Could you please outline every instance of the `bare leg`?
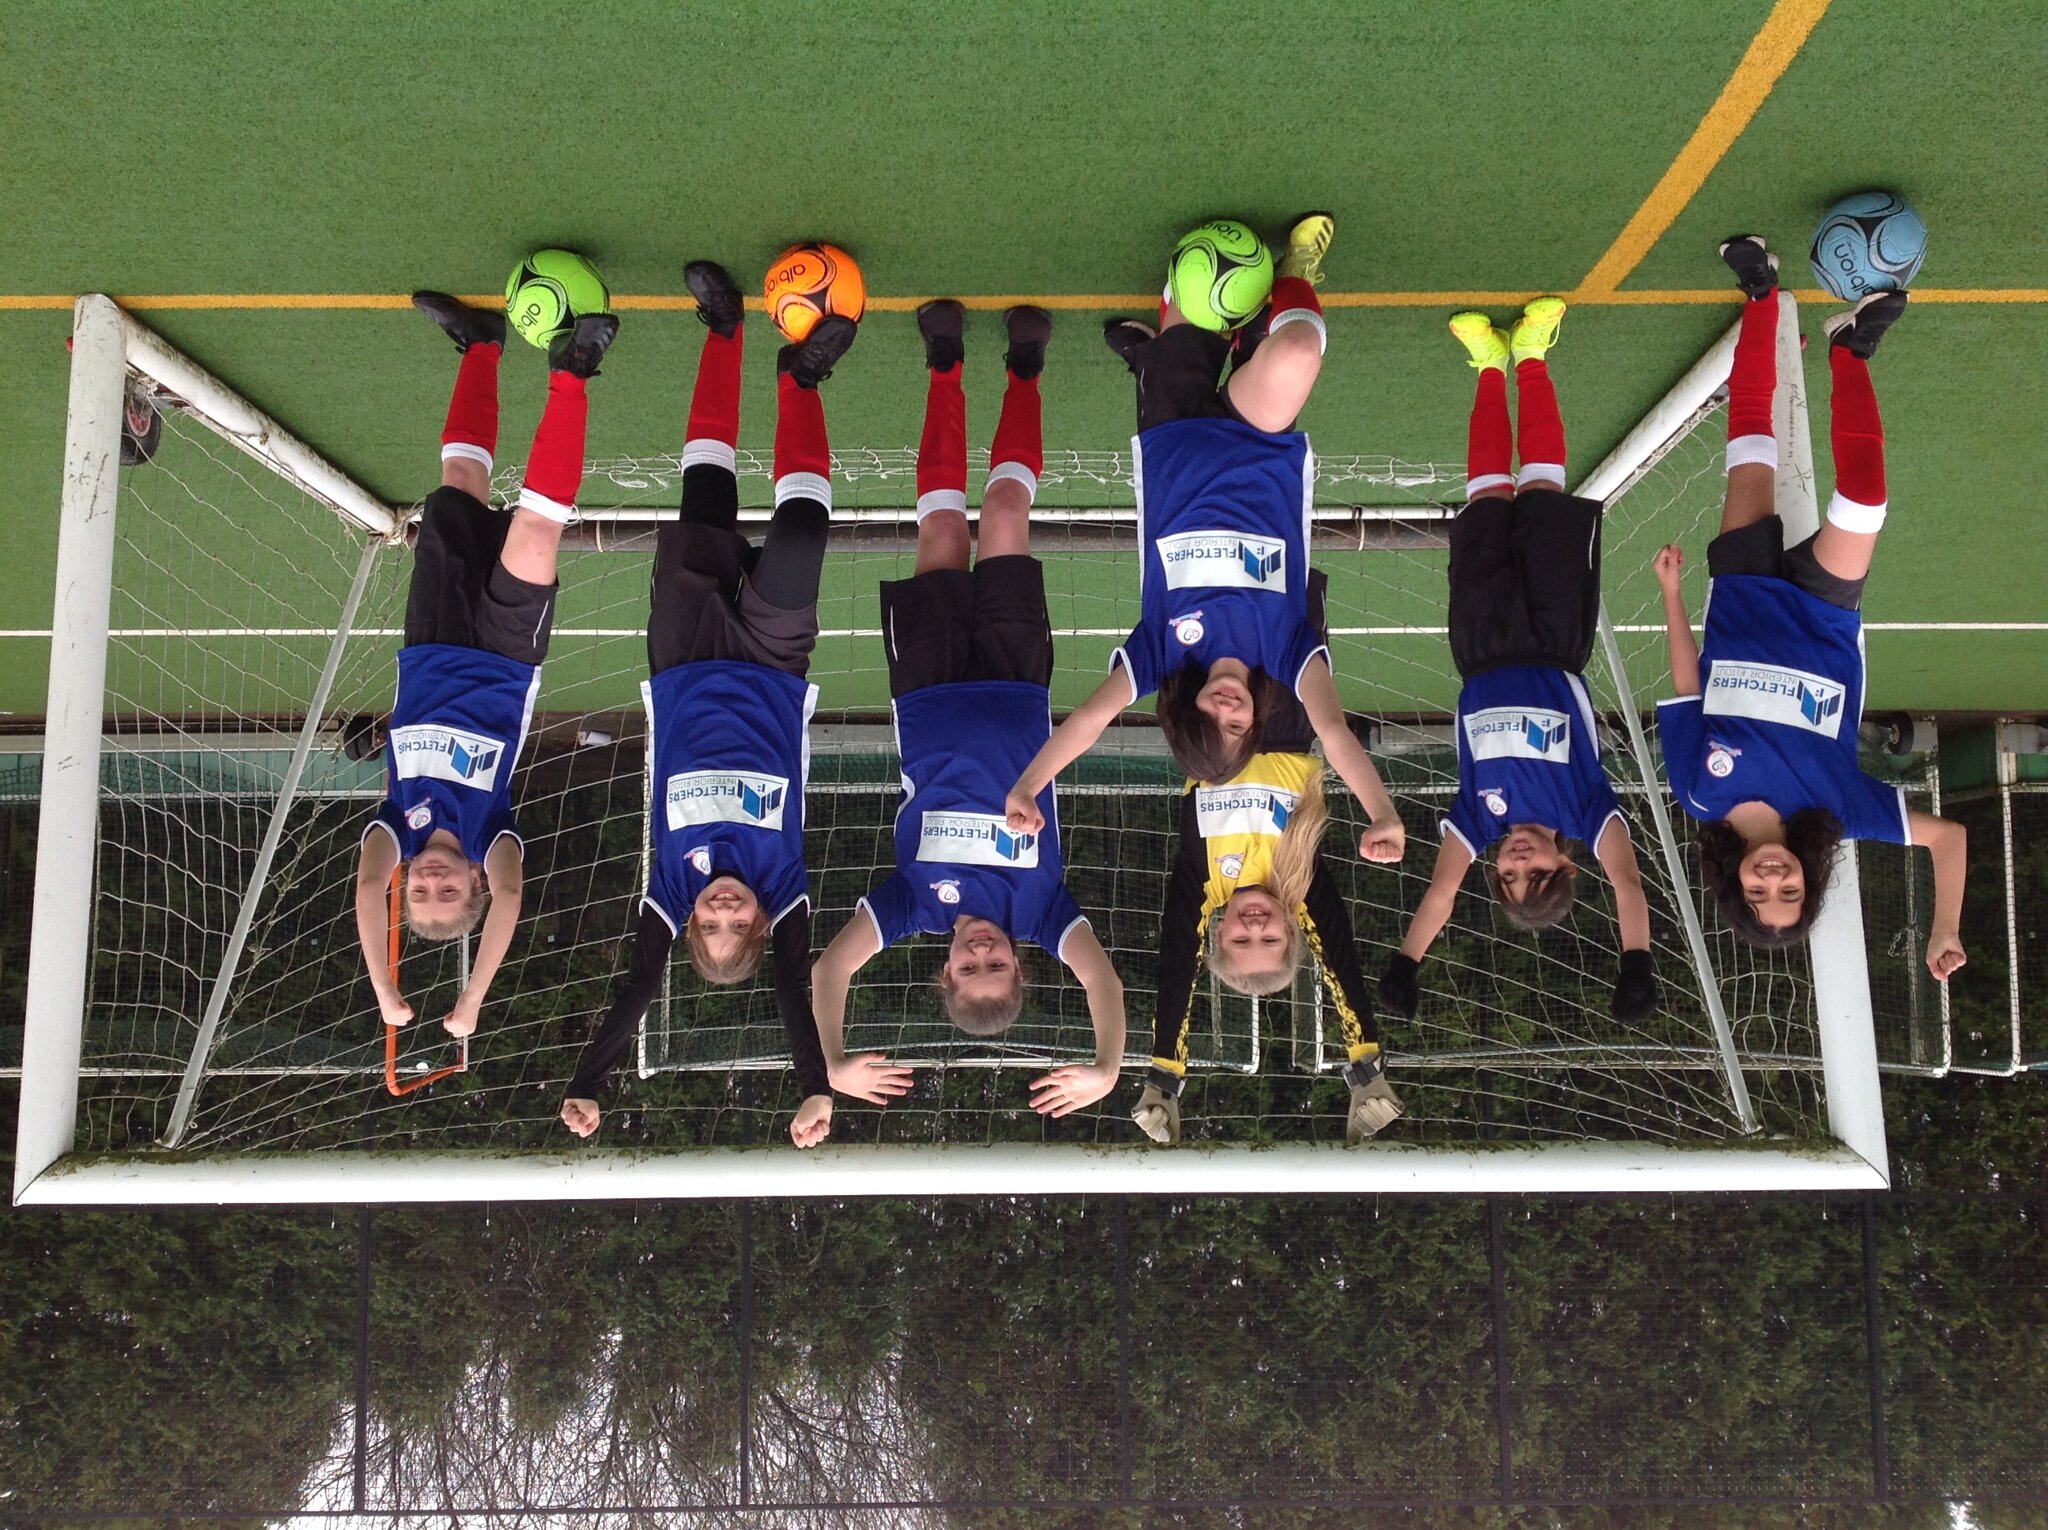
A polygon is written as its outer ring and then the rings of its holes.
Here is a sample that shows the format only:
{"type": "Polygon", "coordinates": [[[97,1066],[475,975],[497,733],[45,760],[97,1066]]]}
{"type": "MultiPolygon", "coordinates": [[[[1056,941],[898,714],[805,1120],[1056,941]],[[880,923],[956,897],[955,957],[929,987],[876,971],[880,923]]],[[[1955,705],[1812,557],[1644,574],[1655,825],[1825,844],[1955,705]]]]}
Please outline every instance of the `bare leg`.
{"type": "Polygon", "coordinates": [[[508,573],[524,582],[545,587],[556,585],[558,551],[564,527],[561,523],[523,507],[515,509],[499,561],[508,573]]]}
{"type": "Polygon", "coordinates": [[[1285,431],[1297,419],[1319,375],[1322,356],[1322,336],[1312,325],[1295,323],[1272,330],[1244,365],[1232,373],[1226,385],[1226,396],[1240,415],[1257,429],[1273,432],[1285,431]]]}
{"type": "MultiPolygon", "coordinates": [[[[978,557],[983,558],[1029,554],[1031,549],[1030,513],[1032,498],[1026,485],[1014,478],[993,483],[984,494],[979,531],[978,557]]],[[[922,559],[922,535],[920,541],[920,563],[922,559]]]]}
{"type": "Polygon", "coordinates": [[[967,569],[970,563],[971,539],[965,512],[947,510],[930,513],[918,522],[915,573],[920,574],[939,569],[967,569]]]}
{"type": "Polygon", "coordinates": [[[1775,467],[1751,463],[1738,465],[1730,469],[1720,529],[1723,534],[1755,524],[1775,514],[1775,467]]]}
{"type": "Polygon", "coordinates": [[[468,458],[443,457],[441,485],[459,490],[484,503],[489,504],[490,488],[490,471],[483,463],[468,458]]]}

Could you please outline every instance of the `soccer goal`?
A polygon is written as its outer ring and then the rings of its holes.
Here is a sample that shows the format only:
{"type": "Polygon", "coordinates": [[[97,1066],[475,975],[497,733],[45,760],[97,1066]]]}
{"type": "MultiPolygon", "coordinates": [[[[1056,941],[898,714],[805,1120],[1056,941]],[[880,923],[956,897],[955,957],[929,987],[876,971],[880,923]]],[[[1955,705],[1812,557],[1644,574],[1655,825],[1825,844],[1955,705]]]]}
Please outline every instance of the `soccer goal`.
{"type": "MultiPolygon", "coordinates": [[[[383,792],[381,761],[352,761],[340,747],[349,718],[387,708],[405,598],[407,508],[387,505],[100,296],[77,307],[16,1170],[16,1201],[61,1204],[380,1201],[682,1195],[1869,1188],[1886,1182],[1878,1066],[1906,1059],[1929,1020],[1874,1026],[1873,973],[1852,860],[1807,953],[1759,956],[1703,918],[1649,729],[1662,647],[1634,594],[1660,541],[1703,541],[1718,503],[1717,393],[1730,365],[1731,331],[1580,488],[1607,501],[1610,616],[1589,683],[1649,887],[1664,1004],[1640,1026],[1607,1015],[1618,929],[1605,889],[1588,889],[1568,925],[1532,938],[1501,921],[1475,879],[1427,966],[1421,1014],[1381,1025],[1407,1115],[1377,1141],[1345,1146],[1341,1038],[1312,971],[1290,993],[1255,1002],[1208,985],[1198,995],[1181,1147],[1156,1149],[1126,1119],[1136,1074],[1096,1110],[1051,1123],[1028,1109],[1032,1072],[1091,1049],[1082,996],[1048,955],[1032,962],[1026,1016],[998,1045],[961,1037],[938,1014],[935,945],[890,951],[861,974],[849,1006],[848,1045],[911,1060],[918,1086],[885,1112],[840,1100],[829,1145],[799,1155],[783,1134],[797,1100],[767,987],[705,988],[679,954],[593,1143],[575,1143],[556,1120],[563,1088],[626,963],[646,846],[645,621],[649,530],[674,502],[680,465],[658,453],[591,463],[534,730],[514,783],[527,854],[525,914],[476,1037],[460,1048],[434,1023],[460,987],[463,945],[392,947],[420,1019],[399,1033],[381,1026],[354,938],[353,889],[359,832],[383,792]]],[[[1349,860],[1358,808],[1332,783],[1332,837],[1368,972],[1375,976],[1420,894],[1456,764],[1448,720],[1457,689],[1443,633],[1444,535],[1463,469],[1420,452],[1320,461],[1315,530],[1341,687],[1408,820],[1412,850],[1398,872],[1349,860]]],[[[897,783],[874,587],[909,569],[913,458],[896,446],[838,453],[806,834],[820,943],[889,868],[897,783]]],[[[1060,788],[1070,880],[1127,983],[1134,1068],[1147,1055],[1160,913],[1181,784],[1147,719],[1116,728],[1060,788]]],[[[1039,516],[1065,706],[1085,691],[1136,612],[1136,546],[1126,454],[1052,453],[1039,516]]],[[[1797,360],[1782,365],[1787,518],[1816,515],[1797,360]]],[[[767,509],[767,464],[742,458],[744,503],[767,509]]]]}

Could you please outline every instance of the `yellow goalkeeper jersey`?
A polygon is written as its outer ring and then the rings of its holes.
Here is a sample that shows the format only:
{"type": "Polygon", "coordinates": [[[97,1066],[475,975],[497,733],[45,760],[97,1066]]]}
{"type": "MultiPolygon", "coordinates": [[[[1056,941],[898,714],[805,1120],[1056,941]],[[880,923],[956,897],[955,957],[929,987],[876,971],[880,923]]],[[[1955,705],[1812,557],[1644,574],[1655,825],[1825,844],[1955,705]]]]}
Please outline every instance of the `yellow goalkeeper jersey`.
{"type": "Polygon", "coordinates": [[[1196,820],[1205,846],[1208,867],[1201,913],[1204,922],[1240,888],[1267,885],[1271,879],[1273,854],[1288,821],[1310,783],[1319,778],[1325,763],[1314,755],[1302,753],[1263,753],[1254,755],[1233,779],[1215,786],[1189,781],[1187,789],[1195,798],[1196,820]]]}

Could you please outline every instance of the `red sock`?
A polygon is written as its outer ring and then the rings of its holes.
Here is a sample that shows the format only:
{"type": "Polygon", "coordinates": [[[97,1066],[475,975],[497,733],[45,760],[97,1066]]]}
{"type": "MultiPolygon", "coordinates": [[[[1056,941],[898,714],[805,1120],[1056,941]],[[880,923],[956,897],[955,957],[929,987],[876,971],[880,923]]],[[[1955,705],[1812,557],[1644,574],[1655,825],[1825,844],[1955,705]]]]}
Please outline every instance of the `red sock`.
{"type": "Polygon", "coordinates": [[[1732,441],[1745,437],[1770,437],[1774,435],[1773,402],[1777,378],[1777,338],[1779,306],[1774,294],[1771,299],[1745,301],[1729,384],[1728,438],[1732,441]]]}
{"type": "Polygon", "coordinates": [[[1512,431],[1506,396],[1505,370],[1490,366],[1479,370],[1475,397],[1468,428],[1468,496],[1482,489],[1511,483],[1512,431]]]}
{"type": "Polygon", "coordinates": [[[503,348],[497,344],[479,343],[471,345],[462,355],[441,438],[444,459],[458,457],[481,462],[487,470],[492,466],[497,443],[499,420],[498,370],[503,348]]]}
{"type": "Polygon", "coordinates": [[[1275,282],[1271,297],[1271,317],[1267,329],[1268,337],[1290,324],[1302,323],[1314,327],[1323,346],[1327,344],[1327,331],[1320,304],[1313,286],[1305,279],[1297,277],[1280,277],[1275,282]]]}
{"type": "Polygon", "coordinates": [[[1829,346],[1832,381],[1831,438],[1838,496],[1864,506],[1883,506],[1887,500],[1881,416],[1866,361],[1840,346],[1829,346]]]}
{"type": "Polygon", "coordinates": [[[565,371],[550,371],[548,396],[527,464],[520,505],[565,522],[577,499],[584,461],[588,410],[586,380],[565,371]]]}
{"type": "Polygon", "coordinates": [[[778,377],[778,409],[773,466],[776,505],[792,498],[812,498],[830,506],[831,460],[821,396],[815,388],[804,388],[787,372],[778,377]]]}
{"type": "MultiPolygon", "coordinates": [[[[1543,359],[1530,356],[1516,366],[1519,448],[1525,478],[1530,476],[1530,468],[1555,469],[1560,483],[1566,458],[1565,433],[1554,386],[1543,359]]],[[[1536,476],[1551,477],[1547,471],[1536,476]]]]}
{"type": "Polygon", "coordinates": [[[1043,465],[1042,425],[1042,403],[1038,379],[1009,375],[991,451],[990,484],[1006,479],[1023,481],[1034,499],[1043,465]]]}
{"type": "Polygon", "coordinates": [[[736,447],[739,421],[741,367],[744,327],[728,338],[707,330],[691,399],[686,430],[685,458],[691,445],[701,442],[718,442],[729,448],[736,447]]]}
{"type": "Polygon", "coordinates": [[[919,518],[936,511],[966,511],[967,455],[963,366],[957,362],[946,371],[930,371],[924,422],[918,451],[916,474],[916,511],[919,518]]]}

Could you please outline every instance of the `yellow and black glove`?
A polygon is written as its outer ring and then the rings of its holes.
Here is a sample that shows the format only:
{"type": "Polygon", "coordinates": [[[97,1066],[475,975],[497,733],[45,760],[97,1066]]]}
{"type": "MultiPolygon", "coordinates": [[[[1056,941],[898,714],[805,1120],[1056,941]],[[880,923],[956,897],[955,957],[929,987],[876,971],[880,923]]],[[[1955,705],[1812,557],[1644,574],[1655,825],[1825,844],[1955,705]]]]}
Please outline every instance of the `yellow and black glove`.
{"type": "Polygon", "coordinates": [[[1148,1071],[1139,1102],[1131,1118],[1152,1141],[1162,1144],[1178,1143],[1180,1136],[1179,1098],[1185,1079],[1167,1069],[1155,1066],[1148,1071]]]}

